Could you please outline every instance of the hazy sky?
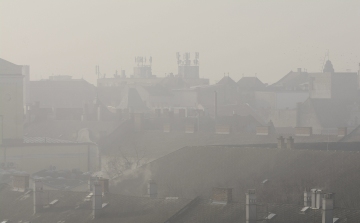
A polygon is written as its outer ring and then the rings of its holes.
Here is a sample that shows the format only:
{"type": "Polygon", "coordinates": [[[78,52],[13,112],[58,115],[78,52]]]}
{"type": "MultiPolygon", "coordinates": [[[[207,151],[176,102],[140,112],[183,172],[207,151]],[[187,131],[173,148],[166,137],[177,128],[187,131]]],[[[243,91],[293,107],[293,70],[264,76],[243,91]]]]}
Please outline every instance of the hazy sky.
{"type": "Polygon", "coordinates": [[[76,78],[83,77],[92,83],[96,82],[95,65],[100,65],[100,71],[111,77],[116,70],[125,69],[127,74],[131,74],[135,56],[153,56],[153,73],[160,76],[170,72],[177,72],[175,52],[200,52],[200,76],[209,78],[213,81],[221,79],[224,73],[229,72],[231,77],[236,81],[244,75],[251,76],[257,75],[263,82],[272,83],[290,71],[300,67],[316,72],[321,69],[326,51],[330,50],[330,57],[336,71],[352,70],[357,72],[360,59],[360,1],[273,1],[269,0],[265,1],[184,1],[150,1],[120,0],[116,1],[66,0],[59,1],[51,0],[23,0],[0,0],[0,57],[17,64],[30,65],[32,79],[45,78],[50,75],[72,75],[76,78]]]}

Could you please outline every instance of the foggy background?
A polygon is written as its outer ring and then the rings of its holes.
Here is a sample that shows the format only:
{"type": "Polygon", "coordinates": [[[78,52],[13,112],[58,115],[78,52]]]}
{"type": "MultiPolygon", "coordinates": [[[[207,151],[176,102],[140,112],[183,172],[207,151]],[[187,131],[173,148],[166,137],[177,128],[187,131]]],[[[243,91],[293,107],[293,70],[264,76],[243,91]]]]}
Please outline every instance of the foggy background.
{"type": "Polygon", "coordinates": [[[200,51],[200,77],[210,78],[211,84],[221,79],[225,71],[236,81],[243,76],[257,76],[266,83],[272,83],[291,70],[301,67],[311,72],[318,72],[322,69],[325,53],[329,50],[331,59],[334,63],[334,69],[357,71],[360,48],[360,1],[144,1],[38,1],[0,0],[0,57],[22,64],[31,64],[31,79],[35,80],[54,75],[71,75],[75,78],[82,78],[96,84],[95,65],[99,65],[101,72],[110,77],[118,70],[123,69],[130,73],[134,64],[134,57],[140,55],[153,57],[153,73],[159,77],[171,72],[176,72],[177,66],[175,52],[200,51]]]}

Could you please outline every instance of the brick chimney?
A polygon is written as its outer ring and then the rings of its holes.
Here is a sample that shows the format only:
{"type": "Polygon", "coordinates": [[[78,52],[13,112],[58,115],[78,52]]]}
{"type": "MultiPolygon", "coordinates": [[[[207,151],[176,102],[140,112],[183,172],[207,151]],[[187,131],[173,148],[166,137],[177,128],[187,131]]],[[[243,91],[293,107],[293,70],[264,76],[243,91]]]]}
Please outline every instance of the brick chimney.
{"type": "Polygon", "coordinates": [[[283,136],[279,136],[281,137],[277,138],[278,144],[278,149],[284,149],[285,148],[284,137],[283,136]]]}
{"type": "Polygon", "coordinates": [[[156,198],[158,193],[157,190],[157,186],[156,182],[150,179],[148,182],[147,189],[147,195],[151,198],[156,198]]]}
{"type": "Polygon", "coordinates": [[[322,190],[318,189],[311,189],[311,208],[314,209],[320,209],[322,204],[322,198],[323,194],[322,190]]]}
{"type": "Polygon", "coordinates": [[[101,185],[102,193],[103,194],[108,193],[109,191],[109,179],[103,178],[99,178],[98,180],[101,185]]]}
{"type": "Polygon", "coordinates": [[[334,205],[333,194],[331,193],[326,193],[328,194],[324,194],[324,197],[322,201],[322,223],[333,223],[333,213],[334,205]]]}
{"type": "Polygon", "coordinates": [[[93,185],[93,192],[92,203],[93,217],[96,218],[100,217],[101,216],[102,208],[102,186],[100,182],[99,181],[95,181],[93,185]]]}
{"type": "Polygon", "coordinates": [[[103,116],[102,118],[103,114],[102,115],[103,111],[101,110],[103,110],[101,106],[99,105],[97,108],[97,121],[102,121],[103,116]]]}
{"type": "Polygon", "coordinates": [[[44,204],[43,203],[44,200],[43,183],[41,180],[37,179],[35,179],[34,182],[33,192],[34,210],[34,214],[41,212],[43,209],[44,204]]]}
{"type": "Polygon", "coordinates": [[[250,189],[246,194],[246,223],[256,223],[257,221],[257,212],[256,197],[256,193],[255,189],[250,189]]]}
{"type": "Polygon", "coordinates": [[[286,142],[287,148],[288,149],[294,149],[294,139],[291,135],[290,137],[288,137],[286,142]]]}
{"type": "Polygon", "coordinates": [[[304,192],[304,207],[311,207],[311,192],[307,191],[306,189],[304,192]]]}
{"type": "Polygon", "coordinates": [[[227,204],[231,202],[232,202],[232,188],[213,188],[212,201],[214,203],[223,204],[227,204]]]}
{"type": "Polygon", "coordinates": [[[29,188],[29,174],[15,174],[13,175],[12,176],[12,182],[13,190],[16,191],[24,192],[28,190],[29,188]]]}

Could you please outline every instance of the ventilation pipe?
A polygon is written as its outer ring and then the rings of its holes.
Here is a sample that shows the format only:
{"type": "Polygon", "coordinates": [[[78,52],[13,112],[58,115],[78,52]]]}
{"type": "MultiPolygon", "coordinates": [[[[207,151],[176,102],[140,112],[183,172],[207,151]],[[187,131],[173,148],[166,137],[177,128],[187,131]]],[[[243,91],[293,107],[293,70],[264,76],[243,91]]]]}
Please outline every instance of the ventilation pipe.
{"type": "Polygon", "coordinates": [[[256,198],[256,194],[255,189],[251,189],[247,191],[249,192],[247,193],[246,194],[246,223],[256,223],[257,221],[257,213],[256,198]]]}
{"type": "Polygon", "coordinates": [[[333,211],[334,207],[333,194],[331,193],[327,193],[329,194],[325,194],[323,199],[322,202],[323,211],[322,212],[322,223],[333,223],[333,211]]]}
{"type": "Polygon", "coordinates": [[[148,196],[151,198],[156,198],[158,193],[157,192],[157,186],[156,182],[150,179],[148,182],[147,191],[148,196]]]}
{"type": "Polygon", "coordinates": [[[34,214],[38,213],[42,211],[44,205],[43,202],[43,182],[41,180],[37,179],[35,180],[34,181],[33,195],[34,207],[34,214]]]}
{"type": "Polygon", "coordinates": [[[311,205],[311,192],[310,192],[306,190],[304,192],[304,207],[310,207],[311,205]]]}
{"type": "Polygon", "coordinates": [[[93,204],[92,202],[93,216],[95,218],[97,218],[101,216],[102,204],[102,186],[100,182],[99,181],[95,181],[93,187],[93,204]]]}

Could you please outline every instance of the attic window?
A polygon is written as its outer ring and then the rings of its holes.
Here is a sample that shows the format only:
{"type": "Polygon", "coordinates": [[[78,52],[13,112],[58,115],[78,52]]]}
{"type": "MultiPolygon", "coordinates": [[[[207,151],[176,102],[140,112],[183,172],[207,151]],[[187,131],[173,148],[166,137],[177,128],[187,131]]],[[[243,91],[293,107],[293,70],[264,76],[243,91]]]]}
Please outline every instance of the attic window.
{"type": "Polygon", "coordinates": [[[274,219],[273,218],[277,215],[273,213],[269,213],[269,215],[265,218],[268,220],[274,219]]]}

